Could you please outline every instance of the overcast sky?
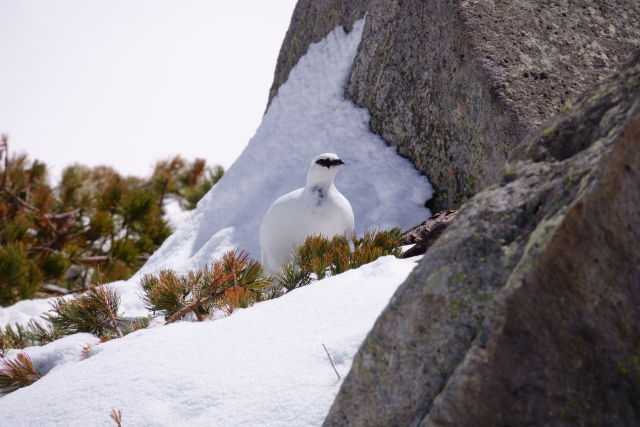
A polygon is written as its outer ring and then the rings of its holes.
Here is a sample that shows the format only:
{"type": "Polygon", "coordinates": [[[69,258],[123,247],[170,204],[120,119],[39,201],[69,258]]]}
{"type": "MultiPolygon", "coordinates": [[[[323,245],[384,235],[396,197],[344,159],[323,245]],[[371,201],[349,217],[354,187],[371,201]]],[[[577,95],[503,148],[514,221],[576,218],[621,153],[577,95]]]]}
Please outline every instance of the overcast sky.
{"type": "Polygon", "coordinates": [[[75,162],[91,165],[109,164],[124,173],[147,175],[156,160],[178,153],[190,159],[199,156],[228,167],[240,153],[258,126],[265,108],[279,49],[289,23],[296,0],[0,0],[0,132],[9,133],[12,151],[25,151],[53,166],[56,176],[65,165],[75,162]]]}

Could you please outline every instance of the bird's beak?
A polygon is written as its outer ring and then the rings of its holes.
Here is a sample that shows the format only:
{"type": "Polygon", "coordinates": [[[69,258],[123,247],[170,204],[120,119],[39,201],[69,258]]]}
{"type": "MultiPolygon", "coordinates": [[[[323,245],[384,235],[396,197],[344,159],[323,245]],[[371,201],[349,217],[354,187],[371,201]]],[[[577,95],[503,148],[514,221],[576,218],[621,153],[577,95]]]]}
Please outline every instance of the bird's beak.
{"type": "Polygon", "coordinates": [[[340,159],[338,159],[336,163],[336,164],[340,165],[344,165],[345,163],[340,159]]]}

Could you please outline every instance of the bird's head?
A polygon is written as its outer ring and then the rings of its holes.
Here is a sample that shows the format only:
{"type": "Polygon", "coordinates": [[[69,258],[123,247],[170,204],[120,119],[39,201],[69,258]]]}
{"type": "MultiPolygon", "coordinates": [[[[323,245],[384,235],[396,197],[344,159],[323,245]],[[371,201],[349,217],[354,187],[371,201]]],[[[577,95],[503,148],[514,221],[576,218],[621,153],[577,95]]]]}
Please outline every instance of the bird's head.
{"type": "Polygon", "coordinates": [[[333,153],[323,153],[313,158],[307,176],[307,185],[324,184],[322,183],[330,184],[340,168],[344,163],[339,156],[333,153]]]}

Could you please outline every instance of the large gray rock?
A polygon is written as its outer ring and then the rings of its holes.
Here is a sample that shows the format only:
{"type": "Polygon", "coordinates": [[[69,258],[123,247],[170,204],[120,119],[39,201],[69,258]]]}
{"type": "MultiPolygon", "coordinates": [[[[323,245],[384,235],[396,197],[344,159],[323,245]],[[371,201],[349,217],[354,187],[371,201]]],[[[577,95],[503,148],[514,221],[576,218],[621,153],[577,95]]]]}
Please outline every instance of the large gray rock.
{"type": "Polygon", "coordinates": [[[465,202],[456,219],[427,252],[424,259],[396,293],[359,350],[324,425],[380,426],[403,425],[640,425],[640,54],[620,72],[580,98],[577,104],[520,145],[498,183],[465,202]]]}
{"type": "Polygon", "coordinates": [[[504,1],[482,0],[299,0],[279,56],[271,93],[272,97],[311,42],[319,41],[338,24],[350,29],[353,22],[367,14],[363,37],[346,90],[346,96],[371,111],[371,129],[399,148],[400,154],[411,159],[418,169],[430,178],[437,192],[430,206],[437,210],[455,208],[486,185],[497,182],[506,158],[527,133],[576,99],[578,94],[617,68],[640,44],[640,3],[636,0],[518,0],[504,1]]]}

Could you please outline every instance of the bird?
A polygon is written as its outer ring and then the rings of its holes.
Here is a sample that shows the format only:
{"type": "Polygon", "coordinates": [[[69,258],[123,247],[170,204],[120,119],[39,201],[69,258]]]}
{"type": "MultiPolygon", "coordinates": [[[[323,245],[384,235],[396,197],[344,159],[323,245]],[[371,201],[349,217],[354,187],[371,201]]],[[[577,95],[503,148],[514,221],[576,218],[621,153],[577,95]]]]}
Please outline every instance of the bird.
{"type": "Polygon", "coordinates": [[[313,158],[307,173],[305,186],[278,197],[270,206],[260,225],[259,235],[262,265],[266,272],[274,275],[279,273],[283,265],[291,261],[293,248],[303,243],[309,235],[320,235],[330,238],[336,235],[344,235],[349,238],[354,237],[355,223],[353,210],[348,200],[336,187],[334,183],[335,176],[345,163],[335,153],[323,153],[313,158]]]}

